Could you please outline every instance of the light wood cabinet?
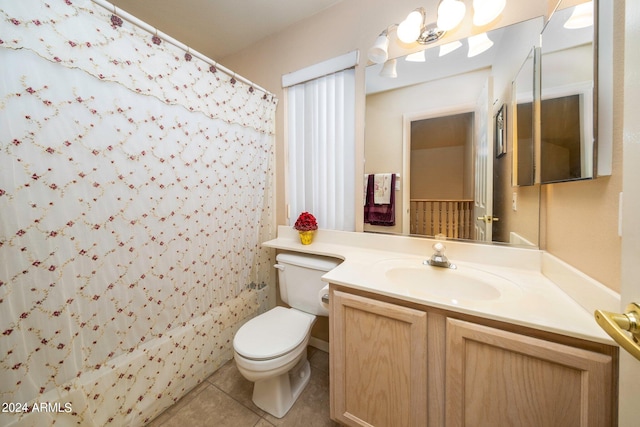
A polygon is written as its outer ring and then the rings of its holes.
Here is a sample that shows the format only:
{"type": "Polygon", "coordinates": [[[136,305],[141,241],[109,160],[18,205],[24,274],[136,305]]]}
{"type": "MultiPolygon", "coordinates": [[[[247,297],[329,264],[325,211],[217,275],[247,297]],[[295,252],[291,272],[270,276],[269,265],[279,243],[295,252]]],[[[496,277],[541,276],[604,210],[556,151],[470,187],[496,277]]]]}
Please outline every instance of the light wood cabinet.
{"type": "Polygon", "coordinates": [[[426,356],[427,316],[425,312],[341,292],[333,292],[331,296],[331,322],[330,337],[332,419],[349,426],[391,426],[396,427],[426,425],[427,395],[427,360],[426,356]]]}
{"type": "Polygon", "coordinates": [[[332,285],[330,300],[330,356],[331,418],[346,426],[500,427],[523,426],[616,426],[617,348],[446,311],[338,286],[332,285]]]}
{"type": "Polygon", "coordinates": [[[446,332],[447,339],[446,400],[446,426],[508,426],[531,427],[612,426],[610,398],[613,360],[611,356],[530,337],[455,319],[447,319],[446,332]]]}

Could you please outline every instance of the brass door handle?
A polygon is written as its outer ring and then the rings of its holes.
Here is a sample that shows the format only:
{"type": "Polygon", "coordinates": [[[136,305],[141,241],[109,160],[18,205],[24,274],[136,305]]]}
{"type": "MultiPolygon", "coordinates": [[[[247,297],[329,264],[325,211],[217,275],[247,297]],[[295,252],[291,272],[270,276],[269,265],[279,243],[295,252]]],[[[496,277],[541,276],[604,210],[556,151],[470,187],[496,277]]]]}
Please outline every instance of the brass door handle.
{"type": "Polygon", "coordinates": [[[627,312],[624,314],[612,313],[601,310],[596,310],[594,316],[598,324],[622,347],[639,360],[640,360],[640,306],[636,303],[632,303],[627,306],[627,312]],[[624,332],[626,331],[630,332],[631,336],[624,332]]]}
{"type": "Polygon", "coordinates": [[[494,216],[485,215],[483,216],[477,217],[477,220],[482,221],[483,221],[486,223],[490,223],[499,221],[499,218],[494,216]]]}

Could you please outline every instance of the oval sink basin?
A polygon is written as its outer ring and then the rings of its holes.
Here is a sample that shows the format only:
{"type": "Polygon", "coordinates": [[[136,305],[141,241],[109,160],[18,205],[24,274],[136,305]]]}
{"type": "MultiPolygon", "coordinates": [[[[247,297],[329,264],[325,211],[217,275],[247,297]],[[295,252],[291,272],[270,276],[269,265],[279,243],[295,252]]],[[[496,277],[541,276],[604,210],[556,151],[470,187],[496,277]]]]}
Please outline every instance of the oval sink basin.
{"type": "Polygon", "coordinates": [[[455,304],[461,301],[491,301],[520,295],[521,291],[516,284],[500,276],[472,267],[458,265],[458,269],[452,269],[423,265],[420,261],[410,260],[387,260],[380,263],[385,275],[391,284],[393,290],[402,294],[423,299],[437,298],[444,299],[455,304]]]}

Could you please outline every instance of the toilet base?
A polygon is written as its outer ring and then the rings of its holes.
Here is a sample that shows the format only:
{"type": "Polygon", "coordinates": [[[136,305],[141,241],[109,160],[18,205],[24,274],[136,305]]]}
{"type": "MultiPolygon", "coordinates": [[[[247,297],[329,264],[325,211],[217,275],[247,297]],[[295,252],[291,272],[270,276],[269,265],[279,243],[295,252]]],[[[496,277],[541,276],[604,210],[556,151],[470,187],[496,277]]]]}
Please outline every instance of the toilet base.
{"type": "Polygon", "coordinates": [[[310,380],[310,365],[307,359],[305,350],[303,356],[297,364],[289,371],[278,376],[256,381],[254,387],[252,401],[261,409],[278,418],[282,418],[290,409],[293,405],[310,380]]]}

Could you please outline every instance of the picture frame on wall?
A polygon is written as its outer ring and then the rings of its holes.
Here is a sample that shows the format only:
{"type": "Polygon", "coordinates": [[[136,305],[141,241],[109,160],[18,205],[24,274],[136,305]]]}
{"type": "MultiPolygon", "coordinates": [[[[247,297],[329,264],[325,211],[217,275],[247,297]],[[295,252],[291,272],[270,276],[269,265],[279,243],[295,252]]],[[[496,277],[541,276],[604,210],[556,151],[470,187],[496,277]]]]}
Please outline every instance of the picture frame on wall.
{"type": "Polygon", "coordinates": [[[502,105],[494,119],[494,132],[495,146],[496,158],[499,158],[505,155],[507,151],[506,140],[506,105],[502,105]]]}

